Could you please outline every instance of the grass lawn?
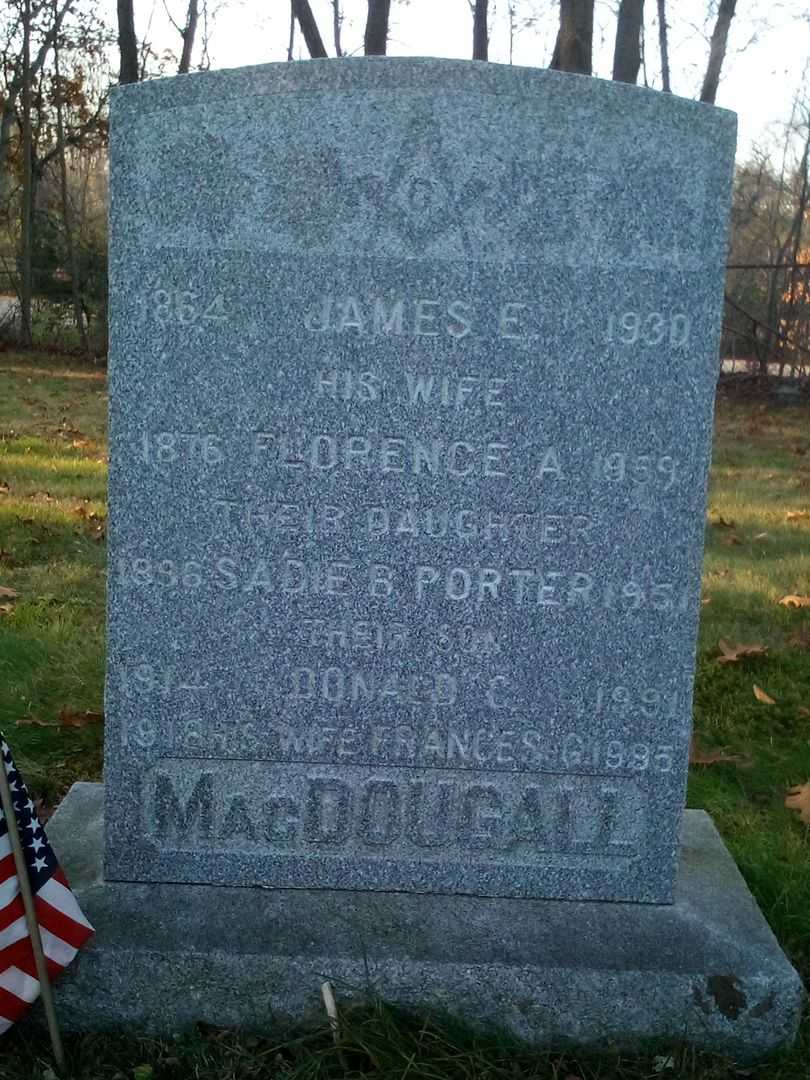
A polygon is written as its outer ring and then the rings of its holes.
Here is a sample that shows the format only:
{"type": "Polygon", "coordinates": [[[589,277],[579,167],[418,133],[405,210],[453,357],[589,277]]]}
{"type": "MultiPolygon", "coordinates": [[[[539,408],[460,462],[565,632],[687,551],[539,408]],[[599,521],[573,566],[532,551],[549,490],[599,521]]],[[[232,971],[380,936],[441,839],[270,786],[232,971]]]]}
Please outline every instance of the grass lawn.
{"type": "MultiPolygon", "coordinates": [[[[719,405],[710,497],[695,706],[699,761],[692,769],[688,805],[709,809],[784,948],[807,980],[810,976],[810,836],[796,813],[783,806],[786,789],[810,781],[810,607],[779,604],[784,596],[810,597],[810,411],[725,403],[719,405]],[[720,640],[728,646],[760,646],[765,650],[725,663],[718,662],[720,640]],[[774,702],[757,699],[755,685],[774,702]]],[[[30,786],[52,805],[76,778],[98,778],[101,772],[104,623],[106,428],[105,380],[101,370],[52,357],[0,354],[0,720],[30,786]]],[[[420,1079],[541,1076],[562,1080],[616,1077],[759,1077],[778,1080],[810,1075],[810,1021],[797,1047],[752,1070],[688,1051],[631,1058],[615,1055],[537,1054],[511,1044],[404,1017],[380,1007],[351,1019],[337,1048],[327,1032],[279,1046],[269,1041],[207,1031],[172,1042],[90,1036],[68,1039],[73,1076],[85,1080],[145,1080],[373,1076],[420,1079]]],[[[51,1080],[47,1052],[27,1034],[14,1033],[0,1045],[0,1080],[51,1080]]]]}

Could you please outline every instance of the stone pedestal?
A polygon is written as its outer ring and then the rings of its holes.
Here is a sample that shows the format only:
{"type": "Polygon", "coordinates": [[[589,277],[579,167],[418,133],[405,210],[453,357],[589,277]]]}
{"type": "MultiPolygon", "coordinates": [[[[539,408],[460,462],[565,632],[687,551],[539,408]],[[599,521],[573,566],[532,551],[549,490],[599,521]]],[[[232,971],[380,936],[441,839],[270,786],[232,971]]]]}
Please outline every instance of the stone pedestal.
{"type": "Polygon", "coordinates": [[[103,786],[76,783],[48,826],[51,841],[97,934],[58,986],[59,1015],[68,1029],[100,1029],[134,1025],[153,1032],[171,1032],[198,1021],[265,1031],[313,1018],[323,1023],[320,982],[330,978],[343,1002],[375,995],[417,1010],[441,1009],[479,1027],[499,1026],[537,1044],[612,1042],[628,1046],[647,1039],[682,1040],[747,1059],[763,1055],[794,1037],[803,1000],[802,982],[783,954],[707,814],[689,810],[685,816],[675,901],[672,905],[534,900],[339,891],[108,882],[102,876],[103,786]]]}

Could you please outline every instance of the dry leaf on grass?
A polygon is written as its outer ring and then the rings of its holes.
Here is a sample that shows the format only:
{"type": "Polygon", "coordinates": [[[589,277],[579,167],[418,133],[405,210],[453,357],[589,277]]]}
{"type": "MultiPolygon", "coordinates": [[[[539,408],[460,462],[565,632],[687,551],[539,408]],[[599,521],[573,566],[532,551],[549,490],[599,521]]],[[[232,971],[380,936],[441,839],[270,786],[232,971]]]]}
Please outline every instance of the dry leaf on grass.
{"type": "Polygon", "coordinates": [[[745,645],[743,644],[734,646],[730,645],[721,639],[718,643],[722,655],[717,658],[717,663],[733,663],[743,658],[753,656],[766,655],[769,647],[757,644],[745,645]]]}
{"type": "Polygon", "coordinates": [[[803,706],[798,706],[798,712],[799,716],[804,717],[810,718],[810,708],[803,706]]]}
{"type": "Polygon", "coordinates": [[[77,712],[64,708],[60,712],[57,719],[58,724],[62,727],[69,728],[82,728],[94,724],[103,722],[104,718],[103,713],[88,711],[77,712]]]}
{"type": "Polygon", "coordinates": [[[764,704],[775,705],[776,701],[761,688],[757,685],[753,683],[753,694],[757,700],[764,704]]]}
{"type": "Polygon", "coordinates": [[[810,780],[804,784],[800,785],[788,790],[785,799],[784,804],[786,808],[797,811],[805,825],[810,826],[810,780]]]}
{"type": "Polygon", "coordinates": [[[800,511],[790,511],[786,513],[786,521],[792,521],[806,519],[810,519],[810,511],[806,510],[802,510],[800,511]]]}
{"type": "Polygon", "coordinates": [[[734,546],[741,545],[743,541],[740,538],[736,533],[731,533],[724,537],[722,542],[726,546],[734,546]]]}
{"type": "Polygon", "coordinates": [[[708,766],[720,763],[731,763],[746,767],[752,764],[751,758],[743,754],[729,752],[724,748],[713,750],[705,750],[698,745],[697,741],[694,737],[690,744],[689,761],[690,765],[708,766]]]}
{"type": "Polygon", "coordinates": [[[19,595],[16,591],[8,587],[0,586],[0,598],[9,599],[16,599],[19,595]]]}
{"type": "Polygon", "coordinates": [[[16,720],[16,726],[32,726],[46,728],[51,727],[52,725],[34,716],[24,718],[16,720]]]}
{"type": "Polygon", "coordinates": [[[753,540],[758,541],[762,541],[770,538],[768,532],[762,532],[753,536],[753,540]]]}
{"type": "Polygon", "coordinates": [[[789,594],[782,597],[778,602],[782,606],[799,608],[810,607],[810,596],[793,594],[789,594]]]}
{"type": "Polygon", "coordinates": [[[721,514],[718,514],[716,518],[710,520],[710,524],[715,527],[722,528],[734,528],[737,523],[732,520],[725,519],[721,514]]]}

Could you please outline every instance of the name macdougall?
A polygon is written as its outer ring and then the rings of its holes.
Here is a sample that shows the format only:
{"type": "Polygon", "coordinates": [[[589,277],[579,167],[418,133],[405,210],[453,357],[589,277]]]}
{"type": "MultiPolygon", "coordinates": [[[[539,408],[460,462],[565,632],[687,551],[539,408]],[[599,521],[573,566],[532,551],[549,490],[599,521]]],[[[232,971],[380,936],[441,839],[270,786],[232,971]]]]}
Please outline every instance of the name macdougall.
{"type": "Polygon", "coordinates": [[[551,850],[586,850],[617,855],[628,855],[639,838],[643,794],[635,779],[625,777],[578,777],[576,787],[568,777],[538,774],[473,775],[434,770],[424,773],[402,769],[376,770],[345,766],[339,771],[262,763],[249,766],[208,768],[172,761],[156,765],[144,779],[144,809],[146,833],[162,850],[258,850],[318,853],[350,851],[360,854],[437,850],[508,852],[551,850]]]}

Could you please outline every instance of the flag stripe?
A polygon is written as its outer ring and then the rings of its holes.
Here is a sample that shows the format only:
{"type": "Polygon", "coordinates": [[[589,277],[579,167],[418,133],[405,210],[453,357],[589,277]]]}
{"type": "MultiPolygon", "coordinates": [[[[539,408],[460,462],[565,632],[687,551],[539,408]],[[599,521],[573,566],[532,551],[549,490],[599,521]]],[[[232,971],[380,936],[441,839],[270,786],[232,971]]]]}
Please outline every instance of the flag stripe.
{"type": "Polygon", "coordinates": [[[0,1016],[7,1022],[5,1027],[0,1030],[6,1030],[27,1010],[29,1003],[1,988],[0,989],[0,1016]]]}
{"type": "MultiPolygon", "coordinates": [[[[38,978],[35,959],[28,939],[29,948],[26,953],[21,953],[19,960],[15,962],[15,966],[28,975],[33,978],[38,978]]],[[[63,969],[60,965],[46,956],[46,968],[49,978],[52,983],[56,982],[62,973],[63,969]]]]}
{"type": "Polygon", "coordinates": [[[19,892],[19,883],[15,870],[13,856],[9,856],[0,862],[0,909],[5,908],[14,898],[19,892]],[[8,874],[4,872],[4,864],[11,861],[11,868],[8,874]]]}
{"type": "Polygon", "coordinates": [[[16,872],[16,867],[13,855],[9,852],[4,855],[0,861],[0,882],[4,882],[9,878],[14,876],[16,872]]]}
{"type": "Polygon", "coordinates": [[[0,912],[0,949],[4,947],[4,934],[7,928],[11,926],[17,920],[24,915],[24,908],[22,898],[19,894],[0,912]]]}
{"type": "Polygon", "coordinates": [[[44,953],[47,958],[64,969],[74,958],[78,950],[61,938],[56,936],[41,926],[40,931],[44,953]]]}
{"type": "Polygon", "coordinates": [[[19,903],[18,908],[22,913],[9,925],[0,934],[0,951],[4,950],[18,941],[28,936],[28,929],[24,914],[22,902],[21,898],[18,898],[19,903]]]}
{"type": "Polygon", "coordinates": [[[32,975],[36,975],[31,938],[26,936],[7,949],[0,952],[0,971],[11,966],[16,966],[32,975]]]}
{"type": "Polygon", "coordinates": [[[38,980],[16,966],[12,966],[0,973],[0,988],[4,989],[9,993],[29,1003],[35,1001],[40,991],[40,985],[38,980]]]}
{"type": "Polygon", "coordinates": [[[38,896],[35,902],[38,921],[41,929],[45,929],[62,939],[77,949],[86,942],[93,933],[92,929],[71,920],[38,896]]]}
{"type": "Polygon", "coordinates": [[[85,917],[73,893],[60,882],[56,880],[54,876],[44,884],[36,895],[59,912],[66,918],[78,923],[92,932],[92,926],[85,917]]]}

